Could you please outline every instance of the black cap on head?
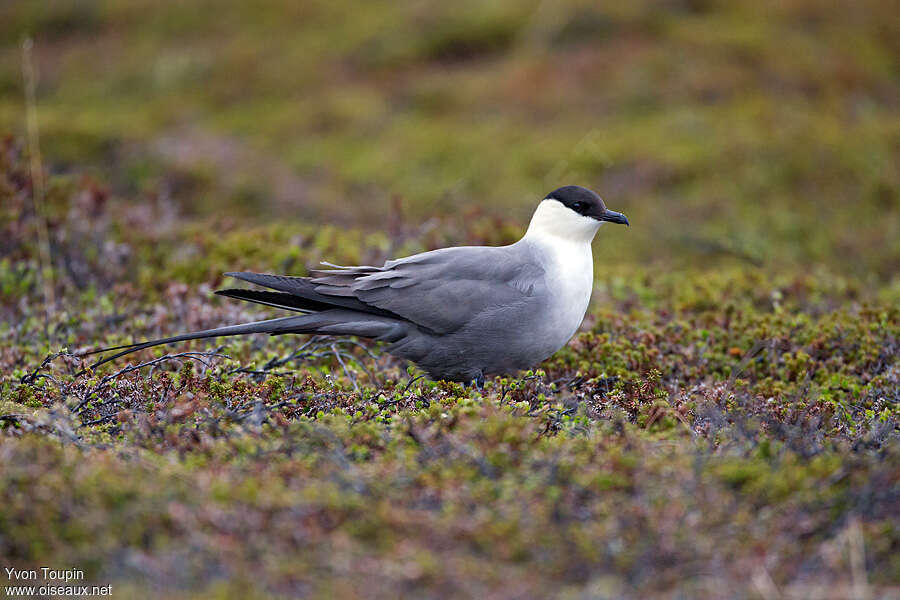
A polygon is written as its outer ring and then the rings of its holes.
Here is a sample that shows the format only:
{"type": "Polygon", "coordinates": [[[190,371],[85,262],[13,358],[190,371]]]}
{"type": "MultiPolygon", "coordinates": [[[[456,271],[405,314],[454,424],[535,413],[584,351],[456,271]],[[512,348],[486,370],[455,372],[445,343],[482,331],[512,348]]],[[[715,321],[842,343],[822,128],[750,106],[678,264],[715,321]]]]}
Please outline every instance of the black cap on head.
{"type": "Polygon", "coordinates": [[[589,217],[601,221],[605,221],[629,225],[627,218],[622,214],[608,209],[599,195],[584,187],[573,185],[561,187],[548,194],[545,199],[557,200],[568,208],[583,216],[589,217]]]}

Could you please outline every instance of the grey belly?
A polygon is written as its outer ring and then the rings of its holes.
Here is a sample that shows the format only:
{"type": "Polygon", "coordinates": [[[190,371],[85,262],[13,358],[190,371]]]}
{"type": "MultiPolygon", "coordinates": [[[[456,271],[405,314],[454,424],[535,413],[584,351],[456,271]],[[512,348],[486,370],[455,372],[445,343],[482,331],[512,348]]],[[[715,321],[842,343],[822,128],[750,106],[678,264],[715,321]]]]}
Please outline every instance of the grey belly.
{"type": "Polygon", "coordinates": [[[455,332],[445,335],[431,335],[418,330],[410,331],[408,336],[391,345],[387,350],[393,354],[410,360],[426,371],[432,378],[468,382],[480,375],[506,374],[534,367],[567,343],[573,330],[570,324],[555,323],[553,318],[532,309],[507,310],[502,308],[496,313],[477,319],[455,332]]]}

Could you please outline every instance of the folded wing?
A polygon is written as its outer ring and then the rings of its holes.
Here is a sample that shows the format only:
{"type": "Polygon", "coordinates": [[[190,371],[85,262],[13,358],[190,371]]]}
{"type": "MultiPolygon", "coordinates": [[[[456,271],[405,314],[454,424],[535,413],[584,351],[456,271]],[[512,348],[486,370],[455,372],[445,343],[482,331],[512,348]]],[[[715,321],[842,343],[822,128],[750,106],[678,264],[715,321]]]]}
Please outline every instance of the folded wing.
{"type": "MultiPolygon", "coordinates": [[[[543,272],[538,262],[518,255],[516,249],[509,247],[462,247],[442,249],[387,262],[381,267],[364,266],[344,267],[329,265],[334,268],[313,271],[313,278],[290,277],[250,273],[230,273],[226,275],[286,293],[300,296],[308,309],[286,303],[282,307],[297,310],[323,310],[314,306],[329,305],[409,321],[432,333],[448,334],[462,327],[474,317],[496,307],[508,307],[531,300],[539,287],[543,285],[543,272]]],[[[221,294],[276,305],[272,298],[243,297],[231,290],[224,290],[221,294]]]]}

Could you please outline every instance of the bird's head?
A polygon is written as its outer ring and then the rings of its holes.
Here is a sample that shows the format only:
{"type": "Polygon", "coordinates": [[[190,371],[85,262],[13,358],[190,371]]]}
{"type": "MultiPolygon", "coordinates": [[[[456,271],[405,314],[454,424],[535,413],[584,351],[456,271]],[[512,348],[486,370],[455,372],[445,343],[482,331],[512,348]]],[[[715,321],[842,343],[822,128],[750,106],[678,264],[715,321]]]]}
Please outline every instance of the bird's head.
{"type": "Polygon", "coordinates": [[[623,214],[608,209],[599,195],[588,189],[580,186],[568,185],[557,189],[549,193],[541,202],[533,215],[529,229],[529,233],[541,235],[552,235],[579,241],[590,241],[602,223],[607,222],[629,225],[628,219],[623,214]]]}

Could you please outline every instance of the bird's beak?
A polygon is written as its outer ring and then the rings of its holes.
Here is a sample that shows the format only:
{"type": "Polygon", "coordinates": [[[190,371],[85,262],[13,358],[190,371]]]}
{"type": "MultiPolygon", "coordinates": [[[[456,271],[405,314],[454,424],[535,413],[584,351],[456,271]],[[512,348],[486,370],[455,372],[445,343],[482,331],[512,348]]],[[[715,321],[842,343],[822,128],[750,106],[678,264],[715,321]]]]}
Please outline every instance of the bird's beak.
{"type": "Polygon", "coordinates": [[[595,217],[597,220],[610,222],[618,224],[624,224],[629,227],[629,222],[627,218],[624,214],[607,209],[606,211],[595,217]]]}

